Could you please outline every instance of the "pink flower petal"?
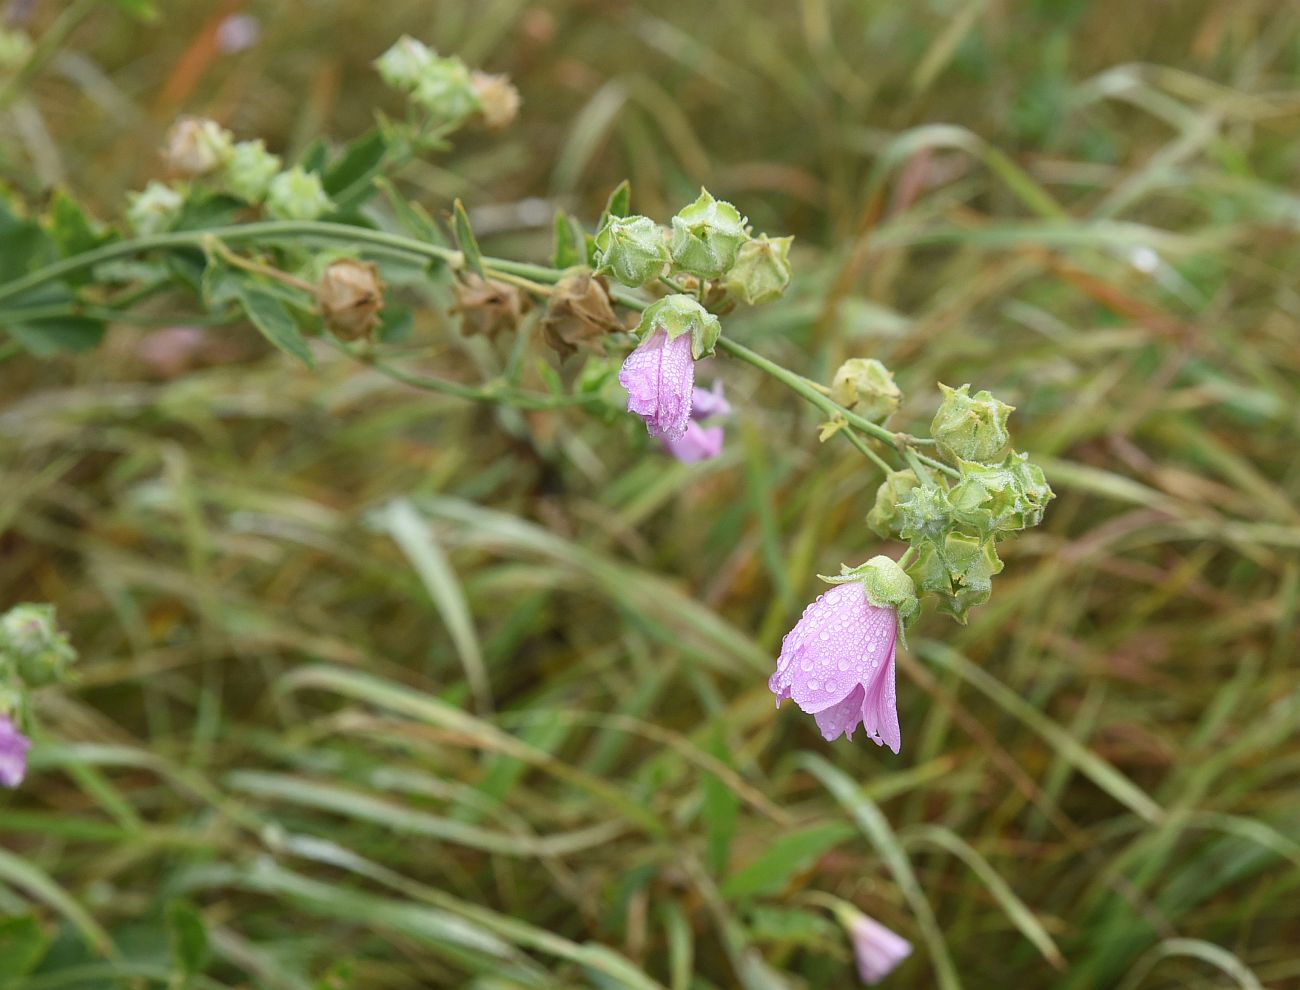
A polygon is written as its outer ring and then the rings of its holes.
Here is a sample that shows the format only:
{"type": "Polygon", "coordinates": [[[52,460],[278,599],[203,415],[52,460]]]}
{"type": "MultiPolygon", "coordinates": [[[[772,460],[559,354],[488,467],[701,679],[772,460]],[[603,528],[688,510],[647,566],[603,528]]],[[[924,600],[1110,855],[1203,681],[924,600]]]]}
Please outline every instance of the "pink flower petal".
{"type": "Polygon", "coordinates": [[[650,435],[661,439],[678,440],[683,436],[690,421],[694,376],[694,360],[692,355],[690,334],[682,334],[670,340],[665,330],[655,330],[626,358],[619,375],[619,381],[629,393],[628,409],[644,418],[650,435]]]}
{"type": "Polygon", "coordinates": [[[697,421],[693,420],[688,423],[685,433],[679,440],[663,440],[665,448],[676,459],[685,463],[693,463],[714,458],[720,455],[724,444],[725,434],[722,426],[701,427],[697,421]]]}
{"type": "Polygon", "coordinates": [[[911,943],[883,925],[865,915],[857,915],[850,928],[850,939],[852,943],[859,976],[863,982],[869,985],[877,984],[892,972],[912,951],[911,943]]]}
{"type": "Polygon", "coordinates": [[[25,777],[26,769],[26,754],[31,745],[30,741],[17,729],[8,717],[0,715],[0,785],[11,788],[19,786],[25,777]]]}

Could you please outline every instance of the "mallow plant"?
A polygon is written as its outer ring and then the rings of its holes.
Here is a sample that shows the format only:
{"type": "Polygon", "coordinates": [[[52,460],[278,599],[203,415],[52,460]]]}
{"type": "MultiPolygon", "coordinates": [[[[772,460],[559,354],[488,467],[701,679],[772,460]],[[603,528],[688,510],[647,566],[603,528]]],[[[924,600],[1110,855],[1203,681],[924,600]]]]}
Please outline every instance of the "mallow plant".
{"type": "MultiPolygon", "coordinates": [[[[178,119],[164,143],[159,176],[128,197],[119,223],[102,223],[62,191],[37,212],[8,197],[0,205],[0,328],[36,359],[96,347],[108,323],[149,323],[156,300],[187,300],[192,318],[213,325],[247,321],[289,356],[311,366],[322,346],[408,384],[477,401],[539,409],[608,413],[610,396],[641,420],[663,453],[689,464],[722,455],[728,421],[747,414],[726,397],[724,360],[706,383],[700,362],[718,354],[756,367],[821,412],[820,438],[851,444],[882,479],[862,522],[886,544],[907,546],[897,559],[884,554],[840,567],[785,638],[769,684],[778,704],[787,698],[813,717],[828,741],[858,730],[897,753],[901,747],[895,680],[895,654],[927,602],[960,623],[992,594],[1001,542],[1040,522],[1052,493],[1040,468],[1012,446],[1009,405],[969,384],[944,385],[927,435],[898,428],[903,396],[891,370],[869,355],[849,359],[824,383],[770,360],[729,333],[736,308],[769,305],[782,297],[792,282],[791,237],[755,231],[739,207],[704,191],[669,218],[634,214],[626,182],[614,191],[592,229],[562,213],[555,216],[553,253],[545,264],[483,255],[462,203],[451,203],[444,226],[400,189],[402,165],[440,150],[464,127],[507,128],[520,106],[509,80],[477,71],[404,37],[374,63],[383,80],[400,94],[403,110],[337,151],[318,143],[290,164],[256,137],[238,137],[210,119],[178,119]],[[415,371],[407,364],[411,289],[435,277],[451,281],[463,332],[499,341],[529,323],[541,332],[514,336],[506,373],[475,384],[415,371]],[[549,347],[540,388],[521,385],[526,347],[549,347]],[[579,365],[567,387],[555,363],[579,365]]],[[[0,785],[22,782],[33,729],[29,691],[67,677],[73,653],[47,606],[23,604],[0,621],[0,785]]]]}

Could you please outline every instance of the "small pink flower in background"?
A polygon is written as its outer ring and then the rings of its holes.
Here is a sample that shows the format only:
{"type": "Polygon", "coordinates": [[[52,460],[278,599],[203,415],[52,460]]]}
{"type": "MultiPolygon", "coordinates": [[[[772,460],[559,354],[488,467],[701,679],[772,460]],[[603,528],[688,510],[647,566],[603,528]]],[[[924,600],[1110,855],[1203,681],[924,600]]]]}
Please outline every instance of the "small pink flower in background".
{"type": "Polygon", "coordinates": [[[703,426],[701,421],[725,417],[730,414],[731,407],[723,395],[721,380],[716,380],[711,390],[694,387],[690,421],[683,436],[676,440],[663,439],[664,447],[674,458],[685,463],[693,463],[714,458],[720,455],[724,444],[725,434],[722,425],[703,426]]]}
{"type": "Polygon", "coordinates": [[[911,954],[912,946],[908,941],[866,915],[858,913],[849,924],[849,933],[859,976],[864,983],[875,986],[911,954]]]}
{"type": "Polygon", "coordinates": [[[25,777],[26,769],[26,755],[31,745],[30,741],[18,730],[7,716],[0,715],[0,785],[11,788],[19,786],[25,777]]]}
{"type": "Polygon", "coordinates": [[[691,333],[681,333],[670,340],[667,331],[657,328],[626,358],[619,375],[619,383],[629,392],[628,409],[644,418],[651,436],[673,442],[684,436],[691,421],[694,375],[691,333]]]}
{"type": "Polygon", "coordinates": [[[872,605],[862,582],[854,581],[835,585],[806,608],[800,620],[784,639],[776,671],[768,682],[779,703],[791,697],[804,712],[814,715],[825,738],[830,742],[843,734],[850,738],[860,724],[877,745],[886,745],[897,755],[901,744],[895,688],[895,654],[898,620],[895,608],[872,605]]]}

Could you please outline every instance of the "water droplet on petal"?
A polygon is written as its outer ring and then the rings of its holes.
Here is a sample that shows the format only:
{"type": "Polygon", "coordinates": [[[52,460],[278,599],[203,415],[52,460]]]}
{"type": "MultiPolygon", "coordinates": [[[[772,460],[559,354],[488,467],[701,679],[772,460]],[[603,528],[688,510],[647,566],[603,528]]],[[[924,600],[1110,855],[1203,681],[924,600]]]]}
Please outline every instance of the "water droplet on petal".
{"type": "Polygon", "coordinates": [[[809,689],[815,691],[819,689],[820,685],[820,681],[816,679],[812,679],[808,681],[809,689]]]}
{"type": "Polygon", "coordinates": [[[819,638],[823,641],[828,641],[830,637],[829,632],[825,631],[821,631],[819,638]]]}

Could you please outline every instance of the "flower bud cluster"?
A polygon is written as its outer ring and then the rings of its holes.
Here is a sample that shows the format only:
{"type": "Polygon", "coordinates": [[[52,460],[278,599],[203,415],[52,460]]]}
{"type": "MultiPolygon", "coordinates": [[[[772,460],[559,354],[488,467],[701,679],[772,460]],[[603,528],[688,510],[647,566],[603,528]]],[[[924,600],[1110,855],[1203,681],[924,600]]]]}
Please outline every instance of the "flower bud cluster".
{"type": "Polygon", "coordinates": [[[460,58],[440,56],[422,42],[405,35],[375,61],[375,67],[386,84],[407,94],[413,106],[423,113],[429,126],[443,132],[453,130],[477,115],[489,130],[501,130],[514,120],[520,105],[519,93],[506,77],[470,70],[460,58]]]}
{"type": "Polygon", "coordinates": [[[969,609],[990,599],[992,577],[1003,569],[995,544],[1016,532],[1038,524],[1053,494],[1040,467],[1029,462],[1028,455],[1011,450],[1007,419],[1013,409],[984,390],[971,395],[969,384],[956,389],[941,385],[943,400],[930,428],[939,451],[956,470],[955,479],[936,473],[923,479],[913,470],[892,473],[881,485],[867,523],[881,536],[901,538],[911,544],[909,572],[921,593],[937,596],[940,608],[964,624],[969,609]]]}
{"type": "Polygon", "coordinates": [[[633,288],[665,278],[684,277],[680,285],[713,282],[737,299],[753,305],[772,301],[783,294],[791,279],[789,252],[792,238],[752,237],[748,222],[731,203],[715,199],[706,189],[698,198],[673,217],[668,228],[640,215],[607,215],[594,239],[595,271],[633,288]]]}

